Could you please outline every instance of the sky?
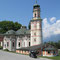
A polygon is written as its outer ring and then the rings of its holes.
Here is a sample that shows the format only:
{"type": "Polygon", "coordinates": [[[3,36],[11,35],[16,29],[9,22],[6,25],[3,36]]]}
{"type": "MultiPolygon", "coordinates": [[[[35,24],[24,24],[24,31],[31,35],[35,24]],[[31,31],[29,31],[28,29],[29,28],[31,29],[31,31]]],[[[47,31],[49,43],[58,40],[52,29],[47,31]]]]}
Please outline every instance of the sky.
{"type": "MultiPolygon", "coordinates": [[[[56,41],[60,39],[60,0],[37,0],[37,1],[40,6],[41,10],[41,14],[40,14],[42,19],[42,23],[43,29],[42,27],[43,31],[43,39],[44,41],[48,41],[53,40],[51,41],[56,41]]],[[[33,5],[35,4],[35,0],[0,0],[0,21],[9,20],[10,21],[19,22],[19,23],[28,27],[28,25],[33,16],[33,5]]]]}

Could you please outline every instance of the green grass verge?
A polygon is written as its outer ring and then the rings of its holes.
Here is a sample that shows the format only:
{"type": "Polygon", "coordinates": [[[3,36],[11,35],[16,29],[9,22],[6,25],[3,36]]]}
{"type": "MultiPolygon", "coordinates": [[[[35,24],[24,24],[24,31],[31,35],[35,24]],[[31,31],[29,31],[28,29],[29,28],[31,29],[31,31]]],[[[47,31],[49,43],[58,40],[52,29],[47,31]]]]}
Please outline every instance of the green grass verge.
{"type": "Polygon", "coordinates": [[[40,55],[40,58],[46,58],[56,60],[60,60],[60,56],[52,57],[41,57],[40,55]]]}

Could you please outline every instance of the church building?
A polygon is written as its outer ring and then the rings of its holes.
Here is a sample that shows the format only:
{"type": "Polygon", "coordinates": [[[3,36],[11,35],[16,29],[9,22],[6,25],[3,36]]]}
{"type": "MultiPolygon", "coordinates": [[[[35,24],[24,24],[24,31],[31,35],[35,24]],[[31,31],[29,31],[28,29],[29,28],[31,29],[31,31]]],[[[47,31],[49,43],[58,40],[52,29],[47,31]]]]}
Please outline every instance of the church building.
{"type": "Polygon", "coordinates": [[[33,17],[31,21],[30,19],[30,23],[31,29],[27,29],[26,26],[22,26],[21,29],[17,30],[18,31],[11,30],[7,31],[4,35],[3,42],[3,49],[8,49],[10,51],[16,51],[16,53],[27,54],[29,54],[29,51],[34,50],[40,51],[39,52],[39,54],[37,55],[44,56],[56,56],[58,54],[57,49],[50,45],[46,44],[44,46],[43,42],[42,29],[42,20],[40,14],[40,4],[39,6],[36,2],[36,4],[34,4],[33,9],[33,17]]]}

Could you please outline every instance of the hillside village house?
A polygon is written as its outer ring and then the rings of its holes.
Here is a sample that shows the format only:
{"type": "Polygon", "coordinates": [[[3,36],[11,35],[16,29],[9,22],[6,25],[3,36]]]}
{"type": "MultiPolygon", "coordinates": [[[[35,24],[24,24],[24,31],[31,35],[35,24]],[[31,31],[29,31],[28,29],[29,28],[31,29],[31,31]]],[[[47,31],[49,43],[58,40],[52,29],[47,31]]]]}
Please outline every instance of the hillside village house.
{"type": "Polygon", "coordinates": [[[43,44],[43,41],[42,36],[43,38],[42,33],[42,20],[40,16],[40,5],[36,4],[33,6],[33,17],[30,21],[31,30],[30,28],[30,30],[28,29],[24,26],[20,27],[22,28],[16,31],[12,30],[7,31],[4,35],[3,42],[3,49],[8,49],[10,51],[16,51],[18,53],[25,54],[29,54],[29,51],[34,50],[40,51],[39,52],[39,54],[37,55],[44,56],[54,56],[58,55],[58,51],[54,46],[46,44],[43,44]]]}

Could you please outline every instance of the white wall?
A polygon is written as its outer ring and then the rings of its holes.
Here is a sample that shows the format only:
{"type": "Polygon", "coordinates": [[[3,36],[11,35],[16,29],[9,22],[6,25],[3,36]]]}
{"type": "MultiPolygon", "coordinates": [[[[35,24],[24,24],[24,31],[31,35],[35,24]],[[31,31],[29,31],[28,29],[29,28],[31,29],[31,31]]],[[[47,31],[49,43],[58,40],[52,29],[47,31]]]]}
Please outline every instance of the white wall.
{"type": "MultiPolygon", "coordinates": [[[[3,40],[3,49],[8,49],[10,51],[15,51],[16,49],[15,50],[16,46],[13,48],[12,46],[12,42],[13,40],[16,41],[15,38],[11,38],[14,36],[9,36],[9,39],[6,35],[3,40]],[[9,46],[7,46],[7,42],[9,42],[9,46]]],[[[15,45],[16,45],[16,44],[15,43],[15,45]]]]}
{"type": "Polygon", "coordinates": [[[41,25],[41,21],[39,20],[40,21],[35,21],[31,22],[31,46],[36,45],[42,44],[42,27],[39,25],[41,25]],[[36,39],[36,42],[34,42],[34,39],[36,39]],[[36,36],[33,34],[36,33],[36,36]],[[35,28],[35,26],[36,26],[36,27],[35,28]]]}
{"type": "Polygon", "coordinates": [[[26,36],[22,36],[22,38],[18,37],[17,38],[17,43],[16,41],[17,45],[16,48],[19,49],[19,48],[24,47],[28,47],[29,46],[30,38],[29,37],[25,35],[26,36]],[[19,41],[20,43],[20,47],[18,45],[19,41]],[[24,44],[25,42],[25,46],[24,44]]]}

